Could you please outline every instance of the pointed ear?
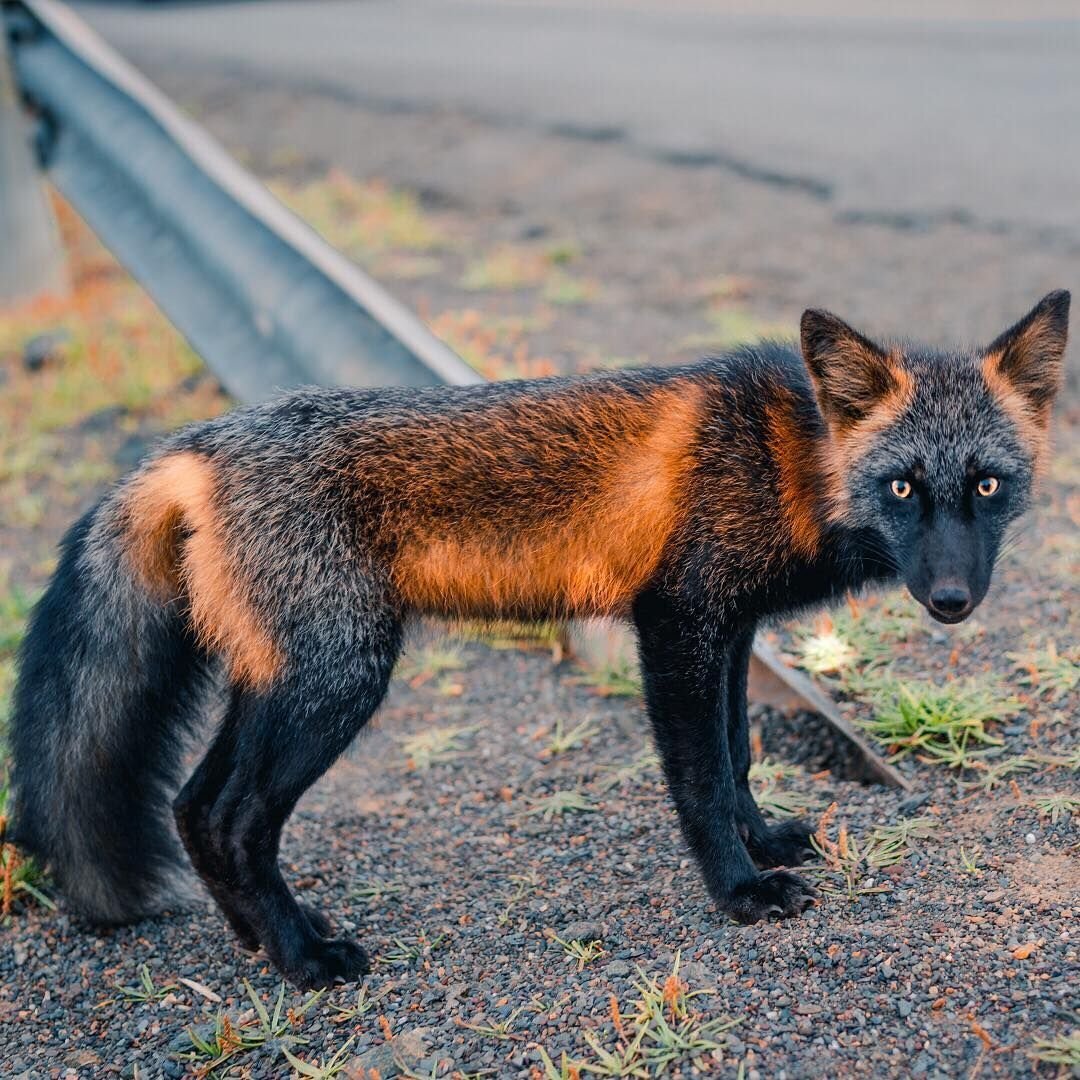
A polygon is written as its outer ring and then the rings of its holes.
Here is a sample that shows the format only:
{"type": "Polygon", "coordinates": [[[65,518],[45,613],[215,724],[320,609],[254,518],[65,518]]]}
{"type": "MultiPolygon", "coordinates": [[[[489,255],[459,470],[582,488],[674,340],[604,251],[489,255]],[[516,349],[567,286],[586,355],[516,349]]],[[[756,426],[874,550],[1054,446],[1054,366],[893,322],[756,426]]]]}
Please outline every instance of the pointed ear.
{"type": "Polygon", "coordinates": [[[1061,383],[1064,366],[1064,355],[1067,339],[1070,292],[1058,290],[1047,295],[1023,318],[997,338],[987,349],[984,369],[990,379],[1003,379],[1030,404],[1038,415],[1046,414],[1061,383]]]}
{"type": "Polygon", "coordinates": [[[882,348],[830,313],[819,310],[806,310],[800,322],[801,350],[812,378],[822,413],[830,424],[843,429],[857,424],[889,397],[902,393],[910,386],[910,378],[882,348]]]}

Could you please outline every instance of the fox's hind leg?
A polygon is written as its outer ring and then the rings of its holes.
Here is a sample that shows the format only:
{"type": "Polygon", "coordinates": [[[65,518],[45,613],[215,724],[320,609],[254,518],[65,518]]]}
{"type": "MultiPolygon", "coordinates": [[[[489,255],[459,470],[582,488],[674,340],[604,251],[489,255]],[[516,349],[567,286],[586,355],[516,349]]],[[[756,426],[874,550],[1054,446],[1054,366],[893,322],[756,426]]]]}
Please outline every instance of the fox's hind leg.
{"type": "Polygon", "coordinates": [[[720,908],[741,922],[753,922],[773,916],[788,917],[800,914],[817,894],[802,878],[783,870],[758,871],[741,836],[738,819],[739,805],[728,726],[729,692],[728,650],[734,638],[715,626],[710,612],[693,603],[653,594],[638,598],[635,611],[648,710],[666,776],[684,836],[695,855],[708,888],[720,908]]]}
{"type": "MultiPolygon", "coordinates": [[[[233,904],[230,893],[218,884],[227,878],[229,871],[227,852],[219,844],[220,838],[211,827],[211,817],[215,804],[231,775],[236,755],[236,733],[247,706],[243,693],[234,689],[225,717],[211,747],[174,801],[174,813],[178,831],[196,870],[227,919],[243,948],[253,952],[260,947],[259,935],[243,912],[233,904]]],[[[331,924],[324,914],[308,905],[297,902],[316,933],[325,937],[331,936],[331,924]]]]}
{"type": "Polygon", "coordinates": [[[747,707],[747,681],[753,638],[752,629],[737,638],[729,648],[727,659],[728,735],[737,799],[736,819],[750,855],[760,867],[799,866],[814,852],[809,842],[813,829],[804,819],[795,819],[770,826],[763,816],[752,795],[748,777],[751,761],[747,707]]]}
{"type": "Polygon", "coordinates": [[[215,742],[178,799],[175,808],[182,837],[203,880],[245,945],[261,944],[280,971],[297,986],[316,987],[357,979],[369,969],[365,951],[349,940],[327,938],[329,925],[323,916],[298,905],[280,874],[277,857],[282,827],[303,792],[327,770],[376,710],[384,695],[400,648],[400,627],[395,617],[383,611],[374,621],[345,633],[336,623],[335,641],[297,643],[277,681],[263,691],[234,688],[231,706],[215,742]]]}

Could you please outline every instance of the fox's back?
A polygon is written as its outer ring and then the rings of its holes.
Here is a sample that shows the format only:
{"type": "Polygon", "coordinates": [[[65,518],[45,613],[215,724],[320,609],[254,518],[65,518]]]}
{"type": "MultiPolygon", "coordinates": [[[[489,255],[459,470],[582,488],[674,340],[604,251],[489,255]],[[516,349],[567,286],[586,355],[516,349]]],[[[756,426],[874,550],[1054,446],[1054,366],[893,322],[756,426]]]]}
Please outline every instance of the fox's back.
{"type": "Polygon", "coordinates": [[[797,354],[779,347],[688,366],[462,388],[300,391],[264,406],[242,410],[179,435],[133,481],[144,522],[134,529],[133,556],[160,579],[173,553],[167,548],[177,514],[186,521],[185,566],[166,585],[207,592],[206,609],[230,610],[237,624],[254,624],[256,611],[280,611],[286,595],[292,611],[316,608],[323,591],[382,576],[402,609],[468,618],[622,615],[660,570],[694,510],[693,487],[704,463],[715,470],[717,453],[738,459],[739,478],[728,468],[730,503],[751,514],[771,481],[746,480],[769,454],[762,403],[771,395],[804,397],[797,354]],[[246,604],[223,602],[231,593],[253,598],[246,604]]]}

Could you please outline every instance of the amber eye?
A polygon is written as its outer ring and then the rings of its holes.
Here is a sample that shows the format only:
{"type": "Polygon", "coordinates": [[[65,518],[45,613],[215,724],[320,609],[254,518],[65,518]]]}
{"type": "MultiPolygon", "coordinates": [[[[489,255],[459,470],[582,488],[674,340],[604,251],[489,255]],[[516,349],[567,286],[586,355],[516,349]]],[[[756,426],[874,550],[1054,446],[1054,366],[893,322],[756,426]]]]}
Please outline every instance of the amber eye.
{"type": "Polygon", "coordinates": [[[901,479],[896,479],[891,482],[891,490],[894,496],[901,499],[906,499],[912,494],[912,485],[908,481],[901,479]]]}
{"type": "Polygon", "coordinates": [[[1000,486],[999,480],[994,477],[985,477],[978,481],[976,488],[979,495],[985,497],[993,496],[998,490],[1000,486]]]}

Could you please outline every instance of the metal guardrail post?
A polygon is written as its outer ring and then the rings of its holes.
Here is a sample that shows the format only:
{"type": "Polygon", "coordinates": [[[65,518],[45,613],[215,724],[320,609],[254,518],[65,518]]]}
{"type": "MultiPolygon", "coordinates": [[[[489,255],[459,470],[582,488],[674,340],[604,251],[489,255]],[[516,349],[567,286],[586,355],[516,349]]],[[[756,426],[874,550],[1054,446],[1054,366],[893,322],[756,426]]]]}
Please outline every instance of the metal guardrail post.
{"type": "Polygon", "coordinates": [[[6,35],[0,32],[0,304],[21,301],[43,293],[64,293],[67,287],[63,255],[55,222],[33,160],[28,127],[22,114],[8,60],[6,35]]]}

